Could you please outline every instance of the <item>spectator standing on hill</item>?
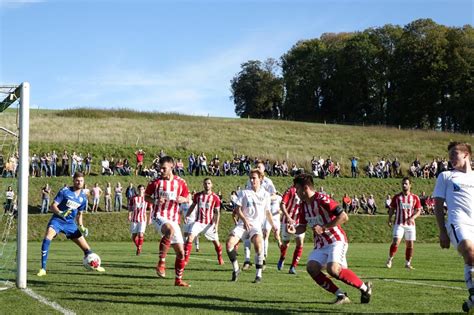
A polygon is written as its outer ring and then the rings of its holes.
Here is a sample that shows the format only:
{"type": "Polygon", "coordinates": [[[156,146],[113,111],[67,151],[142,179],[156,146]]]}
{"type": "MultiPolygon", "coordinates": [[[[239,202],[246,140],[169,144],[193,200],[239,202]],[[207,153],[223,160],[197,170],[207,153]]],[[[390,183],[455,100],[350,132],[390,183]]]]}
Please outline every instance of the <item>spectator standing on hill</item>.
{"type": "Polygon", "coordinates": [[[175,286],[188,287],[190,285],[182,280],[185,266],[185,259],[184,255],[183,238],[179,224],[179,204],[187,200],[189,193],[185,180],[177,176],[173,175],[174,161],[171,157],[165,156],[159,160],[161,176],[149,183],[146,189],[145,194],[146,201],[154,204],[152,219],[156,229],[162,236],[159,247],[159,260],[156,267],[157,276],[164,278],[166,275],[166,265],[165,260],[170,246],[172,246],[176,254],[175,263],[175,286]]]}
{"type": "Polygon", "coordinates": [[[125,193],[127,200],[127,208],[129,208],[130,204],[132,198],[137,195],[137,192],[134,186],[133,187],[133,183],[130,182],[127,188],[125,193]]]}
{"type": "Polygon", "coordinates": [[[87,153],[87,154],[84,160],[85,168],[85,175],[90,175],[91,171],[92,159],[92,157],[90,153],[87,153]]]}
{"type": "Polygon", "coordinates": [[[358,173],[358,168],[357,170],[358,164],[358,158],[354,156],[350,159],[351,163],[351,176],[352,178],[356,178],[358,173]]]}
{"type": "Polygon", "coordinates": [[[196,159],[194,153],[191,153],[189,157],[188,158],[188,171],[189,175],[193,175],[193,173],[196,167],[196,159]]]}
{"type": "Polygon", "coordinates": [[[44,176],[43,175],[43,169],[46,178],[49,174],[47,163],[46,155],[47,154],[43,153],[40,158],[40,177],[44,176]]]}
{"type": "Polygon", "coordinates": [[[463,303],[462,307],[463,311],[468,312],[473,308],[474,304],[474,219],[474,173],[471,166],[472,149],[470,144],[462,142],[452,142],[448,144],[449,160],[454,170],[442,172],[437,179],[433,195],[435,199],[435,211],[439,232],[439,241],[441,248],[450,248],[450,241],[464,259],[464,278],[468,292],[468,299],[463,303]],[[447,204],[447,221],[446,223],[445,216],[444,204],[447,204]]]}
{"type": "Polygon", "coordinates": [[[122,208],[123,200],[122,191],[122,187],[120,183],[121,182],[117,182],[116,186],[114,190],[114,211],[120,212],[122,208]]]}
{"type": "Polygon", "coordinates": [[[112,191],[111,184],[109,181],[106,185],[104,192],[105,211],[106,212],[111,212],[111,201],[112,191]]]}
{"type": "Polygon", "coordinates": [[[390,195],[391,194],[388,194],[385,200],[385,208],[387,209],[387,213],[391,212],[390,211],[390,207],[392,199],[390,195]]]}
{"type": "Polygon", "coordinates": [[[8,186],[5,194],[6,198],[6,200],[4,206],[4,213],[10,212],[11,213],[13,209],[13,203],[15,196],[15,194],[12,188],[12,186],[8,186]]]}
{"type": "Polygon", "coordinates": [[[55,150],[53,150],[51,156],[51,176],[55,177],[57,176],[57,172],[58,156],[55,150]]]}
{"type": "Polygon", "coordinates": [[[421,213],[421,204],[418,196],[411,193],[411,183],[409,177],[402,178],[402,192],[394,196],[391,203],[388,219],[388,224],[391,228],[393,223],[393,240],[389,252],[389,257],[386,264],[387,268],[391,268],[393,259],[403,236],[406,242],[405,260],[405,268],[409,269],[413,269],[411,263],[413,255],[414,243],[416,239],[416,231],[415,220],[421,213]],[[395,211],[395,221],[392,223],[392,217],[395,211]]]}
{"type": "Polygon", "coordinates": [[[74,150],[71,156],[71,174],[73,175],[77,171],[78,165],[78,156],[74,150]]]}
{"type": "Polygon", "coordinates": [[[394,176],[397,177],[403,176],[402,175],[401,170],[401,166],[399,160],[398,162],[398,158],[394,158],[396,159],[394,160],[392,165],[393,165],[394,176]]]}
{"type": "MultiPolygon", "coordinates": [[[[75,173],[73,176],[73,186],[61,189],[56,196],[52,204],[50,209],[53,214],[47,226],[41,248],[41,268],[37,274],[40,277],[46,276],[46,267],[50,244],[57,234],[64,233],[67,239],[70,239],[81,248],[85,257],[93,252],[84,237],[88,235],[88,229],[83,226],[82,212],[85,210],[87,198],[82,190],[84,183],[84,175],[81,173],[75,173]]],[[[93,268],[99,272],[105,272],[104,267],[93,268]]]]}
{"type": "Polygon", "coordinates": [[[92,189],[93,205],[91,211],[92,213],[96,213],[98,211],[98,207],[100,202],[100,197],[102,194],[102,189],[100,188],[98,183],[95,183],[94,187],[92,189]]]}
{"type": "Polygon", "coordinates": [[[135,152],[136,160],[136,164],[135,175],[137,176],[142,174],[144,160],[145,152],[141,149],[139,149],[139,150],[135,152]]]}
{"type": "Polygon", "coordinates": [[[350,303],[350,300],[345,292],[340,289],[333,281],[322,272],[324,267],[330,276],[360,290],[362,304],[369,303],[372,295],[372,282],[364,282],[348,267],[346,256],[348,246],[348,242],[345,231],[340,226],[348,221],[348,216],[339,205],[335,201],[324,194],[320,194],[314,190],[313,177],[307,174],[298,175],[294,180],[294,186],[299,197],[302,201],[300,215],[300,221],[298,226],[288,226],[288,233],[304,233],[309,226],[314,236],[314,249],[309,255],[307,265],[307,271],[315,282],[324,289],[336,296],[335,304],[343,304],[350,303]]]}
{"type": "Polygon", "coordinates": [[[40,170],[39,165],[40,161],[37,155],[36,154],[32,154],[34,155],[31,158],[31,163],[32,177],[38,177],[40,174],[40,170]]]}
{"type": "Polygon", "coordinates": [[[64,176],[70,176],[69,171],[69,155],[67,151],[68,150],[64,150],[62,155],[61,158],[61,175],[64,176]]]}
{"type": "Polygon", "coordinates": [[[49,184],[47,184],[42,188],[41,195],[42,204],[41,207],[41,214],[45,214],[48,212],[49,208],[50,195],[51,191],[49,184]]]}

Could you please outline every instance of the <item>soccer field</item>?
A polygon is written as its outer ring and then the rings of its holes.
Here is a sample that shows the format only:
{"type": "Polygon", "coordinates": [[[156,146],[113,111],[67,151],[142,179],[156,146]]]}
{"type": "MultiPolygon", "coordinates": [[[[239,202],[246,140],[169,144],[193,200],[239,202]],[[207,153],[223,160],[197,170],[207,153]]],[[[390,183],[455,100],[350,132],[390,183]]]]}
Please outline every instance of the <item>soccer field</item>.
{"type": "MultiPolygon", "coordinates": [[[[441,250],[437,244],[415,244],[413,265],[417,269],[409,271],[404,268],[404,246],[400,247],[391,270],[384,267],[389,244],[350,244],[348,255],[349,266],[365,281],[370,280],[375,285],[371,304],[361,305],[358,291],[336,280],[336,284],[347,291],[353,303],[339,306],[331,304],[335,297],[316,285],[305,271],[305,260],[312,246],[306,245],[297,275],[288,274],[288,265],[281,272],[275,268],[279,255],[276,245],[272,242],[262,284],[251,283],[255,276],[255,269],[243,272],[237,283],[229,281],[231,277],[231,266],[227,259],[224,266],[217,265],[214,249],[211,243],[202,240],[200,253],[193,252],[183,278],[191,284],[191,288],[174,287],[174,255],[171,250],[167,260],[167,279],[158,279],[155,274],[158,243],[145,241],[143,255],[135,256],[133,243],[121,243],[93,242],[93,249],[101,256],[106,273],[87,272],[82,265],[82,252],[71,242],[53,242],[50,251],[47,277],[36,277],[40,256],[40,243],[29,242],[28,286],[36,293],[68,310],[78,314],[97,313],[173,314],[196,313],[266,313],[273,314],[350,312],[355,313],[412,313],[416,312],[445,313],[460,312],[463,299],[467,297],[463,276],[463,262],[454,250],[441,250]]],[[[53,313],[54,309],[38,302],[16,289],[0,292],[0,301],[3,311],[10,313],[53,313]]],[[[242,245],[239,251],[239,261],[242,262],[242,245]]],[[[292,243],[287,255],[291,256],[294,244],[292,243]]]]}

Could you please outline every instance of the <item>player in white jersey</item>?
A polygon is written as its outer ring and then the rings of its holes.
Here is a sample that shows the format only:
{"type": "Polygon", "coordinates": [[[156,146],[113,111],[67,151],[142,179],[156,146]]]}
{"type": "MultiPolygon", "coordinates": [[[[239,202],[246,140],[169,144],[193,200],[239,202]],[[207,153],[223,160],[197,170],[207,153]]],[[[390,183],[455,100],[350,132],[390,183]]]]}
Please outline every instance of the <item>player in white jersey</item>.
{"type": "Polygon", "coordinates": [[[400,243],[402,238],[405,238],[406,247],[405,254],[405,268],[410,269],[414,269],[411,264],[412,256],[413,258],[414,242],[416,239],[416,229],[415,220],[421,213],[422,207],[419,197],[415,194],[411,193],[411,183],[409,177],[402,178],[402,192],[394,196],[390,204],[388,220],[388,225],[391,227],[393,222],[393,239],[389,251],[389,256],[386,264],[387,268],[391,268],[393,259],[400,243]],[[395,221],[392,222],[392,217],[395,211],[395,221]]]}
{"type": "Polygon", "coordinates": [[[226,249],[233,268],[232,281],[237,281],[240,271],[239,265],[237,259],[237,253],[234,246],[242,239],[249,238],[253,244],[256,252],[255,258],[256,276],[254,283],[260,283],[262,278],[263,258],[263,251],[262,226],[265,216],[272,223],[272,218],[270,210],[270,196],[266,190],[260,185],[264,175],[257,168],[250,171],[250,178],[252,189],[242,191],[242,195],[237,202],[236,212],[239,217],[239,221],[230,233],[226,243],[226,249]]]}
{"type": "Polygon", "coordinates": [[[263,230],[263,238],[264,254],[264,258],[263,265],[266,266],[266,260],[268,252],[269,240],[270,232],[273,230],[274,237],[278,244],[279,249],[281,245],[280,230],[280,224],[281,226],[280,217],[280,206],[282,199],[281,195],[277,194],[271,199],[270,206],[270,211],[272,215],[272,223],[265,218],[262,228],[263,230]],[[277,227],[277,229],[272,229],[272,227],[277,227]]]}
{"type": "Polygon", "coordinates": [[[471,167],[472,150],[470,144],[459,142],[451,142],[448,146],[449,157],[453,170],[439,173],[433,195],[435,199],[435,213],[439,230],[439,239],[441,248],[449,248],[451,242],[462,256],[465,264],[464,271],[464,276],[469,295],[469,298],[463,303],[462,307],[465,312],[469,312],[474,306],[474,282],[473,278],[474,274],[474,173],[471,167]],[[447,206],[447,222],[445,221],[444,206],[445,202],[447,206]]]}
{"type": "MultiPolygon", "coordinates": [[[[276,189],[271,179],[264,175],[262,180],[261,185],[270,195],[272,200],[274,200],[276,195],[276,189]]],[[[243,270],[248,270],[251,264],[250,262],[251,242],[249,238],[244,241],[244,257],[243,270]]],[[[257,163],[256,168],[263,174],[265,174],[265,163],[260,159],[257,163]]],[[[250,180],[248,180],[245,189],[252,189],[250,180]]],[[[269,230],[266,239],[268,246],[268,240],[269,230]]],[[[265,259],[263,263],[265,266],[265,259]]]]}
{"type": "MultiPolygon", "coordinates": [[[[130,200],[129,207],[128,221],[130,222],[130,231],[132,235],[132,240],[136,247],[136,253],[137,257],[141,253],[144,240],[144,234],[146,229],[147,219],[147,211],[152,205],[145,200],[145,187],[142,185],[138,185],[138,195],[135,196],[130,200]]],[[[149,219],[147,223],[151,223],[151,219],[149,219]]]]}

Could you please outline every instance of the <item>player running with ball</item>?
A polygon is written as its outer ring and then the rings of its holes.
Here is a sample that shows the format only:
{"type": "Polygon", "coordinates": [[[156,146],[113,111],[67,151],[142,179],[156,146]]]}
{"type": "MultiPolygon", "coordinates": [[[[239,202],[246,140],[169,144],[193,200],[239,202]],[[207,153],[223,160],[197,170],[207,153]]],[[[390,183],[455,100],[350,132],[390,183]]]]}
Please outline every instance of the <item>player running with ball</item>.
{"type": "Polygon", "coordinates": [[[369,282],[364,283],[354,272],[347,267],[346,254],[348,247],[348,243],[346,235],[340,225],[348,221],[348,216],[339,205],[327,195],[318,193],[314,189],[312,176],[308,174],[302,174],[294,177],[294,185],[297,193],[302,202],[300,210],[300,220],[298,226],[289,225],[287,229],[289,233],[295,233],[299,234],[305,232],[307,225],[312,229],[314,237],[314,249],[309,255],[307,265],[307,271],[316,283],[326,290],[336,295],[335,304],[340,304],[351,303],[346,293],[336,286],[322,271],[323,267],[333,277],[349,285],[359,289],[361,293],[361,303],[369,303],[372,293],[372,284],[369,282]]]}
{"type": "MultiPolygon", "coordinates": [[[[65,187],[58,192],[50,208],[53,215],[48,223],[48,226],[42,244],[41,253],[42,251],[41,264],[41,268],[37,274],[38,277],[46,276],[46,268],[50,244],[52,240],[57,234],[62,233],[69,239],[79,246],[86,256],[93,253],[84,236],[88,236],[88,229],[83,226],[83,219],[82,214],[86,209],[87,201],[87,197],[83,190],[84,184],[84,175],[77,171],[73,176],[73,186],[69,187],[65,187]]],[[[105,272],[104,268],[99,266],[93,269],[100,272],[105,272]]]]}

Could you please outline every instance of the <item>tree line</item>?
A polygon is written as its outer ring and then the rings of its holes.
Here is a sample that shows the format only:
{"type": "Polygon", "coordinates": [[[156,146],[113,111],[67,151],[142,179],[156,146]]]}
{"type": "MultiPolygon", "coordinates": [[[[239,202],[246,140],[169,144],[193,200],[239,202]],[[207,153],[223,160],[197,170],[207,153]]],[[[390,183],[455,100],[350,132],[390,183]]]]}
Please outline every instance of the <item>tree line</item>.
{"type": "Polygon", "coordinates": [[[250,60],[241,65],[241,71],[231,79],[231,89],[236,115],[243,117],[351,124],[376,124],[398,126],[406,128],[435,129],[460,132],[472,132],[474,125],[474,30],[472,26],[450,27],[438,24],[430,19],[418,19],[403,27],[389,24],[376,28],[370,28],[360,32],[346,33],[324,33],[318,38],[299,41],[287,52],[277,60],[270,58],[264,61],[250,60]]]}

